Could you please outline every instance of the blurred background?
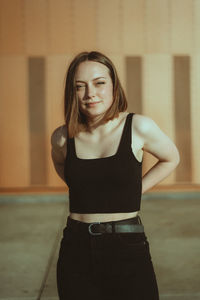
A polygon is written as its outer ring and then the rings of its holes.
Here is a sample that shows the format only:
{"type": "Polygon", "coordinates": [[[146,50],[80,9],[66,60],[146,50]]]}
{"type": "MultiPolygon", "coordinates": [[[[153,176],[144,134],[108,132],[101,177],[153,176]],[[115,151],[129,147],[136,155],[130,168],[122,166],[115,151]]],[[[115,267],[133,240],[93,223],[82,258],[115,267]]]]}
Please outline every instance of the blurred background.
{"type": "MultiPolygon", "coordinates": [[[[64,184],[54,171],[50,155],[50,135],[55,128],[64,124],[64,109],[63,98],[65,77],[68,65],[74,56],[82,51],[100,51],[109,56],[116,66],[128,100],[128,111],[146,115],[154,119],[161,128],[175,143],[180,151],[181,161],[175,172],[158,185],[167,186],[173,184],[187,186],[200,184],[199,136],[200,130],[199,114],[200,110],[200,1],[185,0],[36,0],[0,0],[1,21],[0,28],[0,97],[1,101],[0,138],[1,142],[0,153],[1,172],[0,179],[1,188],[33,188],[40,185],[46,191],[50,187],[64,187],[64,184]]],[[[150,167],[155,162],[150,154],[145,152],[144,171],[150,167]]]]}
{"type": "MultiPolygon", "coordinates": [[[[109,57],[115,65],[128,101],[128,111],[146,115],[152,118],[158,125],[175,143],[180,153],[181,161],[173,173],[143,196],[143,215],[152,248],[152,253],[158,278],[162,299],[200,299],[199,271],[200,263],[198,256],[200,251],[199,234],[200,166],[199,152],[200,142],[200,0],[0,0],[0,169],[1,237],[2,249],[0,277],[3,286],[0,290],[0,299],[57,299],[55,283],[55,268],[61,234],[68,213],[68,188],[56,173],[51,158],[51,147],[50,140],[53,130],[64,123],[64,84],[68,65],[76,54],[83,51],[100,51],[109,57]]],[[[143,175],[157,161],[151,154],[144,152],[143,175]]]]}

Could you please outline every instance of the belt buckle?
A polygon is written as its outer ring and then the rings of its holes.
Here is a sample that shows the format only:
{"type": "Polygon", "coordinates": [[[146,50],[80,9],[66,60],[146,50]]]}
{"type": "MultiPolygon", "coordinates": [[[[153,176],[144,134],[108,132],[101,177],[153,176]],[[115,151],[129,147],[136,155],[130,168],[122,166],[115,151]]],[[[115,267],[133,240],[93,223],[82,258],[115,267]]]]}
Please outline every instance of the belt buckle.
{"type": "Polygon", "coordinates": [[[100,235],[103,233],[99,232],[95,233],[91,231],[91,226],[94,224],[99,224],[102,222],[95,222],[91,223],[88,227],[89,233],[92,235],[100,235]]]}

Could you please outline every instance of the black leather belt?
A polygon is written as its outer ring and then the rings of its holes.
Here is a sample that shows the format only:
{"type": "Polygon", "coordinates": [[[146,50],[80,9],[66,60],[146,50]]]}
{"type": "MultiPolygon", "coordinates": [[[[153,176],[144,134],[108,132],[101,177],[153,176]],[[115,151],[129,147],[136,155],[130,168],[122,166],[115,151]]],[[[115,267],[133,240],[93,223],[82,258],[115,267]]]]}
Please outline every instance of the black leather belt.
{"type": "Polygon", "coordinates": [[[144,232],[144,228],[140,218],[141,217],[137,216],[131,218],[119,220],[118,221],[98,222],[87,223],[76,220],[69,217],[68,216],[67,227],[71,227],[72,231],[77,232],[75,231],[80,232],[80,230],[87,231],[92,235],[100,235],[106,233],[129,233],[131,232],[140,233],[144,232]]]}
{"type": "Polygon", "coordinates": [[[141,224],[123,224],[105,223],[105,224],[98,222],[93,222],[95,223],[91,223],[88,227],[89,233],[92,235],[100,235],[104,233],[114,233],[112,232],[119,233],[128,233],[132,232],[139,233],[144,232],[144,226],[141,224]]]}

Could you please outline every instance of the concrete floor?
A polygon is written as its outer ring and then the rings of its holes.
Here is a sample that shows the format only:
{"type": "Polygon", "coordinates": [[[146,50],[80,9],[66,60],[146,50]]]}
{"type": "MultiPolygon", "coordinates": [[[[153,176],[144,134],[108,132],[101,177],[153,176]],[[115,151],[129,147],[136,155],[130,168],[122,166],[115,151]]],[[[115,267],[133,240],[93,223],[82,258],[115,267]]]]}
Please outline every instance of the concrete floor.
{"type": "MultiPolygon", "coordinates": [[[[56,265],[62,232],[65,225],[68,214],[68,208],[67,195],[35,196],[6,196],[0,195],[0,270],[0,300],[58,300],[56,285],[56,265]]],[[[157,194],[150,194],[143,195],[142,201],[141,216],[150,245],[152,259],[157,277],[161,300],[195,300],[200,299],[200,199],[200,193],[194,193],[157,194]]]]}

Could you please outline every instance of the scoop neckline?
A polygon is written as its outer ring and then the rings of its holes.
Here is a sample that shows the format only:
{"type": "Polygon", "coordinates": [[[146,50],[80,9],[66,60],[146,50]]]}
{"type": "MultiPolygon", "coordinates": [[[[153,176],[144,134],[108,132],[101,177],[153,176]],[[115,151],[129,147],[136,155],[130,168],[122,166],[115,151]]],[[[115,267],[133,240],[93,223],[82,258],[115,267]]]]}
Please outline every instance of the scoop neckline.
{"type": "Polygon", "coordinates": [[[125,121],[123,127],[122,133],[120,139],[120,140],[116,153],[110,156],[97,158],[91,158],[87,159],[83,158],[79,158],[76,153],[76,151],[75,140],[73,136],[73,141],[74,155],[77,160],[86,161],[96,161],[106,159],[111,159],[116,157],[117,155],[118,157],[120,147],[121,147],[122,140],[124,135],[125,129],[128,119],[128,116],[132,113],[128,113],[126,117],[125,116],[125,121]]]}

